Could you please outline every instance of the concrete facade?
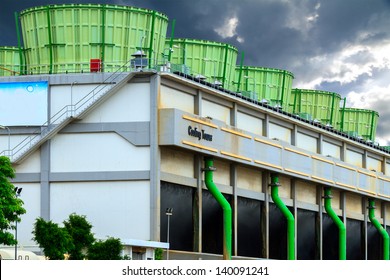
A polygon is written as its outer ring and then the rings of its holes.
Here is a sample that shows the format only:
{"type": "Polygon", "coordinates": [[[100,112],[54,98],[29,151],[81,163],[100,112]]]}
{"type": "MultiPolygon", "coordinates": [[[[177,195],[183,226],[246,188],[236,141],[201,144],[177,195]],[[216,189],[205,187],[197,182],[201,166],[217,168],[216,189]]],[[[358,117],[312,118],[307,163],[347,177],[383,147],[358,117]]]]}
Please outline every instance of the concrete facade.
{"type": "MultiPolygon", "coordinates": [[[[220,217],[208,197],[202,170],[204,156],[214,156],[214,181],[222,193],[226,194],[233,209],[233,256],[238,257],[269,258],[284,258],[284,247],[276,248],[276,235],[284,230],[283,219],[275,220],[278,214],[274,209],[268,184],[271,172],[280,174],[279,194],[296,218],[296,242],[298,247],[307,247],[314,252],[306,255],[298,248],[297,257],[303,259],[323,259],[334,258],[334,253],[326,251],[328,235],[324,229],[328,226],[323,207],[323,186],[333,187],[332,207],[349,227],[347,223],[358,223],[360,237],[358,253],[351,246],[351,258],[374,259],[380,257],[370,253],[370,227],[367,216],[367,199],[374,198],[377,206],[375,213],[378,220],[390,231],[390,154],[371,146],[353,140],[269,108],[243,99],[239,96],[170,73],[138,72],[117,74],[119,78],[116,82],[107,83],[110,73],[96,74],[2,77],[0,82],[34,81],[41,80],[48,81],[48,124],[61,124],[62,120],[51,121],[63,107],[77,103],[97,87],[106,83],[108,98],[98,97],[92,101],[87,113],[70,116],[63,127],[32,149],[23,159],[15,161],[16,178],[13,182],[15,186],[23,188],[22,198],[27,211],[18,227],[18,239],[21,246],[38,251],[31,234],[34,221],[39,216],[60,223],[72,213],[86,215],[97,238],[116,237],[126,240],[166,242],[166,227],[165,206],[176,209],[171,219],[174,227],[171,237],[171,248],[189,258],[197,258],[203,253],[221,254],[217,240],[214,247],[209,238],[219,239],[219,227],[207,224],[210,216],[220,217]],[[252,252],[245,240],[253,238],[256,249],[252,252]],[[306,236],[306,231],[313,243],[302,244],[306,236]],[[307,230],[303,221],[309,221],[313,229],[307,230]],[[253,218],[251,224],[247,226],[246,221],[253,218]],[[122,79],[126,81],[115,88],[122,79]]],[[[13,148],[30,135],[36,135],[40,127],[22,127],[10,126],[10,138],[5,130],[0,130],[0,150],[7,150],[7,140],[13,148]]]]}

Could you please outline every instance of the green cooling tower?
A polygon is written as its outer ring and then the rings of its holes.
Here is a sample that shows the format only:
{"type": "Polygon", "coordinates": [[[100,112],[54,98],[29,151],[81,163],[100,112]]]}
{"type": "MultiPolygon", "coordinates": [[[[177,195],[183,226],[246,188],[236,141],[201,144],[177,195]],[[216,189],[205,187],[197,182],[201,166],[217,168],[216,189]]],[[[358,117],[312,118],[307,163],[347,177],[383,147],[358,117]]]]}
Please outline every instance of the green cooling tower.
{"type": "Polygon", "coordinates": [[[294,77],[291,72],[284,70],[263,67],[243,66],[244,67],[236,66],[236,73],[235,90],[244,94],[251,93],[252,98],[262,101],[266,101],[273,106],[281,106],[287,112],[290,99],[292,84],[294,77]]]}
{"type": "Polygon", "coordinates": [[[210,83],[221,83],[223,87],[228,88],[234,79],[235,69],[238,51],[234,46],[228,44],[204,40],[188,39],[175,39],[166,39],[165,57],[169,55],[172,69],[178,71],[196,76],[201,75],[210,83]]]}
{"type": "Polygon", "coordinates": [[[113,71],[131,59],[133,54],[140,48],[151,61],[156,59],[156,54],[163,52],[168,23],[168,18],[163,14],[150,10],[126,6],[94,4],[66,4],[64,5],[53,5],[30,8],[21,12],[20,16],[29,74],[52,73],[113,71]]]}
{"type": "Polygon", "coordinates": [[[339,94],[332,92],[318,90],[298,89],[293,89],[290,100],[290,112],[298,115],[303,118],[310,120],[314,120],[315,119],[319,121],[323,124],[327,124],[333,126],[331,127],[336,127],[336,124],[340,110],[340,105],[341,97],[339,94]]]}
{"type": "Polygon", "coordinates": [[[19,75],[20,69],[20,56],[19,49],[16,47],[0,47],[0,76],[8,76],[19,75]]]}
{"type": "Polygon", "coordinates": [[[352,136],[361,137],[366,140],[374,141],[375,139],[377,124],[379,116],[378,112],[371,110],[360,109],[352,108],[340,108],[339,120],[338,129],[352,136]]]}

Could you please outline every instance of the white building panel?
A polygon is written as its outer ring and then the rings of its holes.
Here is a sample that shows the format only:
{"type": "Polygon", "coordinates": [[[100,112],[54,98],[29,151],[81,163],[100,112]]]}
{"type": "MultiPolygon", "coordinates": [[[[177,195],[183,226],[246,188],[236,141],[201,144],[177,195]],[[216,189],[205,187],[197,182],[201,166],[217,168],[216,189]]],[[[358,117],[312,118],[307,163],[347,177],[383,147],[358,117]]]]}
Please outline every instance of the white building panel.
{"type": "Polygon", "coordinates": [[[12,127],[8,129],[10,129],[10,137],[8,134],[8,130],[7,129],[3,130],[7,133],[0,136],[0,152],[5,151],[4,155],[8,155],[8,149],[10,148],[11,152],[11,155],[21,148],[24,146],[22,145],[27,145],[28,143],[28,139],[30,139],[36,135],[12,135],[12,127]]]}
{"type": "Polygon", "coordinates": [[[39,149],[27,157],[24,161],[22,161],[20,165],[16,165],[14,166],[16,173],[40,173],[41,171],[41,164],[40,153],[40,149],[39,149]]]}
{"type": "Polygon", "coordinates": [[[145,83],[136,83],[134,84],[127,84],[87,116],[82,122],[87,123],[122,122],[150,121],[150,85],[145,83]]]}
{"type": "Polygon", "coordinates": [[[297,147],[310,151],[314,153],[317,153],[317,138],[313,137],[303,133],[299,133],[298,131],[297,136],[297,147]]]}
{"type": "Polygon", "coordinates": [[[382,172],[382,161],[375,158],[369,157],[367,157],[367,164],[366,169],[378,171],[376,172],[382,172]]]}
{"type": "Polygon", "coordinates": [[[50,217],[53,222],[61,223],[68,218],[70,214],[75,213],[79,215],[85,215],[87,220],[93,225],[92,231],[96,238],[103,239],[110,237],[125,239],[131,239],[150,240],[150,181],[130,181],[128,182],[99,182],[77,183],[52,183],[50,191],[50,217]]]}
{"type": "Polygon", "coordinates": [[[171,149],[165,149],[165,148],[161,150],[161,171],[187,177],[194,178],[194,156],[193,154],[171,149]]]}
{"type": "Polygon", "coordinates": [[[190,94],[165,86],[161,86],[161,90],[159,106],[161,108],[177,108],[186,112],[193,114],[194,112],[194,96],[190,94]]]}
{"type": "Polygon", "coordinates": [[[291,129],[278,125],[273,123],[269,123],[269,138],[274,139],[272,138],[276,138],[278,139],[286,142],[291,143],[291,129]]]}
{"type": "Polygon", "coordinates": [[[56,136],[51,142],[51,172],[79,172],[102,171],[118,171],[141,170],[150,170],[150,147],[138,147],[134,146],[118,135],[114,133],[86,133],[84,134],[62,134],[56,136]]]}
{"type": "Polygon", "coordinates": [[[23,207],[26,209],[26,214],[21,216],[21,222],[18,223],[18,242],[24,246],[30,246],[35,245],[35,242],[31,240],[33,236],[31,232],[33,231],[34,224],[37,218],[41,216],[40,209],[41,200],[40,197],[40,183],[35,184],[21,183],[15,183],[14,186],[22,188],[21,196],[20,197],[24,203],[23,207]]]}
{"type": "Polygon", "coordinates": [[[242,112],[237,112],[237,128],[242,129],[242,130],[251,132],[258,135],[263,135],[263,120],[250,115],[246,114],[242,112]]]}
{"type": "Polygon", "coordinates": [[[340,159],[341,147],[338,145],[336,145],[326,141],[323,141],[322,145],[322,154],[326,156],[328,156],[328,155],[337,159],[340,159]]]}
{"type": "Polygon", "coordinates": [[[258,192],[262,192],[262,175],[261,171],[254,169],[247,168],[243,166],[238,166],[237,169],[237,186],[240,188],[258,192]]]}
{"type": "Polygon", "coordinates": [[[230,110],[228,107],[211,102],[207,100],[202,100],[202,117],[211,117],[212,119],[216,119],[230,125],[230,110]]]}
{"type": "Polygon", "coordinates": [[[295,186],[296,198],[299,202],[300,201],[313,204],[317,204],[317,194],[316,189],[317,191],[316,185],[312,183],[308,183],[300,180],[295,181],[295,186]]]}
{"type": "Polygon", "coordinates": [[[360,153],[347,149],[346,152],[346,160],[344,160],[348,163],[355,165],[359,167],[362,167],[363,163],[363,155],[360,153]]]}
{"type": "MultiPolygon", "coordinates": [[[[51,106],[50,111],[50,116],[51,118],[55,115],[60,111],[64,109],[65,106],[75,104],[97,87],[99,85],[90,85],[92,84],[85,85],[81,85],[77,83],[74,83],[70,85],[52,85],[50,88],[50,102],[51,106]]],[[[67,108],[70,109],[70,107],[67,108]]]]}
{"type": "Polygon", "coordinates": [[[214,172],[213,177],[213,179],[215,183],[229,186],[231,185],[230,182],[230,166],[229,162],[225,161],[221,161],[216,159],[214,159],[214,167],[216,167],[216,172],[214,172]]]}

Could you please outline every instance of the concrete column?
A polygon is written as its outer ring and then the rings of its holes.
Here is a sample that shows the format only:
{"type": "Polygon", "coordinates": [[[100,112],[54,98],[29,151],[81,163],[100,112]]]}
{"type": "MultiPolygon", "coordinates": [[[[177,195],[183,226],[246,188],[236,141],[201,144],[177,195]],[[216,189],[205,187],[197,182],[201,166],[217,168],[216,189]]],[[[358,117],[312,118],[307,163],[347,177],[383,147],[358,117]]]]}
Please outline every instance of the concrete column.
{"type": "Polygon", "coordinates": [[[160,84],[161,80],[160,75],[154,74],[150,79],[150,205],[151,209],[150,224],[150,236],[151,240],[160,241],[160,213],[161,209],[160,204],[161,192],[160,187],[160,164],[161,158],[160,149],[158,143],[158,103],[160,84]]]}
{"type": "MultiPolygon", "coordinates": [[[[290,195],[293,201],[293,213],[295,220],[294,230],[295,232],[296,233],[298,232],[297,230],[298,216],[297,209],[298,211],[297,204],[296,187],[296,183],[294,179],[291,179],[291,193],[290,195]]],[[[297,233],[296,235],[295,233],[294,245],[295,249],[296,247],[295,254],[295,259],[297,259],[297,233]]]]}
{"type": "Polygon", "coordinates": [[[194,196],[193,210],[194,228],[193,242],[194,246],[193,250],[196,252],[202,252],[202,190],[203,182],[202,178],[203,174],[202,170],[203,166],[203,160],[201,155],[195,155],[194,160],[194,169],[195,167],[194,173],[196,178],[197,186],[196,192],[194,196]]]}
{"type": "Polygon", "coordinates": [[[386,211],[387,203],[383,201],[382,200],[381,207],[381,212],[383,213],[381,213],[383,220],[383,226],[386,231],[387,222],[386,219],[386,211]]]}
{"type": "Polygon", "coordinates": [[[235,126],[236,128],[237,124],[237,103],[233,103],[233,108],[231,108],[230,113],[230,124],[231,126],[235,126]]]}
{"type": "Polygon", "coordinates": [[[362,199],[362,207],[364,218],[364,233],[363,231],[364,239],[364,255],[365,255],[364,259],[367,260],[368,258],[368,240],[367,236],[368,230],[367,231],[368,225],[368,213],[367,206],[368,208],[367,198],[363,196],[361,199],[362,199]]]}
{"type": "Polygon", "coordinates": [[[269,239],[270,241],[269,234],[269,206],[270,198],[269,183],[270,173],[264,170],[262,179],[264,198],[265,196],[264,204],[262,208],[262,224],[263,244],[263,248],[262,257],[268,259],[269,259],[269,239]]]}
{"type": "Polygon", "coordinates": [[[345,226],[346,226],[346,221],[347,223],[346,216],[346,193],[343,191],[341,191],[340,194],[340,206],[342,213],[342,220],[345,226]]]}
{"type": "Polygon", "coordinates": [[[50,139],[41,145],[40,152],[41,170],[40,174],[41,190],[40,194],[41,196],[41,209],[40,214],[42,218],[48,221],[50,220],[50,164],[50,139]]]}
{"type": "Polygon", "coordinates": [[[267,114],[265,114],[265,116],[263,128],[263,134],[265,137],[269,137],[269,115],[267,114]]]}
{"type": "Polygon", "coordinates": [[[297,146],[297,136],[298,132],[297,129],[297,125],[295,124],[294,123],[293,128],[291,134],[291,144],[295,146],[297,146]]]}
{"type": "Polygon", "coordinates": [[[323,135],[321,134],[319,134],[319,137],[317,141],[317,152],[318,154],[322,154],[323,152],[323,135]]]}
{"type": "Polygon", "coordinates": [[[346,160],[346,144],[347,143],[343,142],[342,143],[340,154],[340,159],[345,162],[346,160]]]}
{"type": "Polygon", "coordinates": [[[386,175],[387,174],[387,170],[386,157],[384,157],[386,156],[382,157],[381,166],[382,164],[381,168],[382,166],[382,173],[386,175]]]}
{"type": "Polygon", "coordinates": [[[362,166],[363,168],[367,168],[367,156],[368,158],[367,154],[367,150],[364,150],[362,162],[362,166]]]}
{"type": "Polygon", "coordinates": [[[317,224],[318,228],[318,243],[319,259],[322,260],[323,258],[323,190],[322,186],[317,186],[317,193],[318,213],[318,220],[317,224]]]}
{"type": "Polygon", "coordinates": [[[194,113],[199,116],[203,115],[202,114],[202,91],[198,90],[197,89],[197,93],[195,97],[194,106],[194,113]]]}
{"type": "Polygon", "coordinates": [[[236,164],[232,163],[231,162],[230,169],[230,183],[233,189],[233,256],[237,256],[238,254],[238,225],[238,208],[237,187],[237,168],[236,164]]]}

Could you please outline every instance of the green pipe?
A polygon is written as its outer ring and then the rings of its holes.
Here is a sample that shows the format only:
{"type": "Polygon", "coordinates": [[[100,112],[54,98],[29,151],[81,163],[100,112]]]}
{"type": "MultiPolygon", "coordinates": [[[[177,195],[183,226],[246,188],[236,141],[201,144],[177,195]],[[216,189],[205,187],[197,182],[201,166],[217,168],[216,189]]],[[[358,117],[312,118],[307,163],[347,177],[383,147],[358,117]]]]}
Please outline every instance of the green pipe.
{"type": "Polygon", "coordinates": [[[240,90],[241,82],[243,67],[244,57],[244,52],[242,52],[240,65],[239,74],[237,85],[237,92],[241,91],[240,90]]]}
{"type": "Polygon", "coordinates": [[[325,201],[325,209],[327,213],[328,214],[339,229],[339,259],[342,260],[346,260],[346,228],[344,224],[334,211],[332,208],[331,203],[331,197],[332,199],[331,192],[331,188],[329,187],[325,187],[324,191],[325,195],[324,197],[325,201]]]}
{"type": "Polygon", "coordinates": [[[369,208],[368,206],[369,212],[369,219],[381,235],[383,239],[383,259],[385,260],[389,260],[389,235],[387,232],[381,225],[375,217],[375,203],[374,199],[369,199],[369,208]]]}
{"type": "Polygon", "coordinates": [[[375,136],[373,135],[374,127],[374,123],[375,113],[376,112],[372,111],[372,115],[371,118],[372,116],[371,123],[370,136],[370,140],[374,141],[375,136]]]}
{"type": "Polygon", "coordinates": [[[280,186],[278,174],[272,173],[271,176],[271,196],[274,202],[279,209],[283,214],[287,220],[287,243],[288,249],[287,253],[288,257],[288,260],[295,260],[295,219],[293,215],[287,207],[280,198],[278,192],[278,187],[280,186]]]}
{"type": "Polygon", "coordinates": [[[225,82],[226,76],[227,66],[228,54],[229,48],[228,44],[225,44],[225,52],[224,65],[223,72],[222,83],[222,87],[225,87],[225,82]]]}
{"type": "Polygon", "coordinates": [[[151,29],[149,49],[149,69],[153,68],[152,67],[152,61],[153,49],[155,26],[156,11],[153,11],[152,14],[152,18],[151,29]]]}
{"type": "Polygon", "coordinates": [[[333,117],[334,107],[335,97],[335,93],[333,91],[332,95],[331,112],[329,123],[331,123],[329,124],[333,126],[333,117]]]}
{"type": "Polygon", "coordinates": [[[282,90],[280,104],[283,108],[284,90],[285,92],[285,84],[286,70],[283,70],[283,77],[282,86],[282,90]]]}
{"type": "Polygon", "coordinates": [[[173,48],[173,44],[174,36],[175,28],[176,20],[174,19],[173,18],[172,23],[171,36],[170,41],[170,45],[169,43],[170,48],[168,57],[168,61],[171,61],[171,57],[173,48]]]}
{"type": "Polygon", "coordinates": [[[302,111],[302,92],[303,91],[299,90],[299,113],[303,112],[302,111]]]}
{"type": "Polygon", "coordinates": [[[204,167],[205,174],[205,182],[206,186],[210,192],[217,201],[223,210],[223,259],[226,260],[231,260],[232,242],[232,210],[230,204],[218,189],[213,181],[213,172],[215,169],[213,166],[213,159],[209,157],[205,157],[205,169],[204,167]]]}
{"type": "Polygon", "coordinates": [[[101,67],[100,71],[104,71],[105,52],[105,46],[106,28],[106,6],[104,5],[103,4],[101,9],[102,17],[102,22],[101,33],[102,37],[101,48],[101,67]]]}
{"type": "Polygon", "coordinates": [[[344,98],[344,100],[342,110],[341,122],[340,127],[340,129],[343,133],[344,129],[344,118],[346,103],[346,98],[344,98]]]}
{"type": "Polygon", "coordinates": [[[297,90],[296,92],[295,90],[294,99],[292,111],[293,114],[296,114],[296,107],[297,97],[300,90],[297,90]]]}
{"type": "Polygon", "coordinates": [[[53,49],[52,38],[51,25],[50,10],[50,6],[47,6],[47,14],[48,32],[48,36],[49,44],[48,42],[49,52],[49,57],[50,61],[49,70],[49,74],[52,74],[53,70],[53,49]]]}
{"type": "Polygon", "coordinates": [[[16,28],[18,44],[19,56],[20,64],[19,69],[20,75],[26,74],[25,73],[24,69],[23,56],[23,52],[21,43],[21,39],[20,32],[19,23],[18,18],[19,20],[19,16],[18,12],[16,12],[14,13],[15,19],[16,28]]]}
{"type": "Polygon", "coordinates": [[[184,65],[186,65],[186,39],[183,39],[182,42],[182,52],[183,50],[182,54],[183,52],[182,63],[184,65]]]}

